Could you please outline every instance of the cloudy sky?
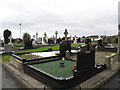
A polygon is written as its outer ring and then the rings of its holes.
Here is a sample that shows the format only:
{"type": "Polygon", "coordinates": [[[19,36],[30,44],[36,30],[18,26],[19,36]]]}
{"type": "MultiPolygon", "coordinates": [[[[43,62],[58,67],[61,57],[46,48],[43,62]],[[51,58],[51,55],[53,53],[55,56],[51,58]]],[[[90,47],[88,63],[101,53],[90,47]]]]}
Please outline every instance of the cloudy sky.
{"type": "Polygon", "coordinates": [[[80,36],[87,35],[106,35],[112,35],[117,34],[118,28],[117,30],[118,18],[118,1],[120,0],[0,0],[0,38],[4,37],[3,36],[3,31],[6,29],[8,29],[12,31],[12,34],[13,38],[19,38],[20,36],[20,30],[19,23],[23,24],[21,25],[22,35],[24,32],[28,32],[32,35],[34,35],[37,31],[40,37],[43,36],[44,32],[46,32],[49,37],[53,35],[54,35],[55,31],[58,31],[58,36],[63,36],[64,29],[68,29],[69,35],[75,36],[74,35],[80,36]]]}

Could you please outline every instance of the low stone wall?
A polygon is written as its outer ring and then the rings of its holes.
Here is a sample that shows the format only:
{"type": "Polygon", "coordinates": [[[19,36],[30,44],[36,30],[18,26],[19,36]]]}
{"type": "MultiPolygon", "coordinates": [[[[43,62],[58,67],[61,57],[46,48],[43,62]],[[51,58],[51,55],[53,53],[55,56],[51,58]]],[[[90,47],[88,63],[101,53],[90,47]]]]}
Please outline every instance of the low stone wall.
{"type": "Polygon", "coordinates": [[[22,72],[25,70],[23,70],[24,66],[22,62],[23,61],[21,61],[17,59],[12,56],[10,56],[10,60],[9,64],[10,64],[22,72]]]}
{"type": "Polygon", "coordinates": [[[117,52],[117,48],[108,48],[102,47],[98,47],[97,50],[100,51],[104,51],[113,52],[117,52]]]}

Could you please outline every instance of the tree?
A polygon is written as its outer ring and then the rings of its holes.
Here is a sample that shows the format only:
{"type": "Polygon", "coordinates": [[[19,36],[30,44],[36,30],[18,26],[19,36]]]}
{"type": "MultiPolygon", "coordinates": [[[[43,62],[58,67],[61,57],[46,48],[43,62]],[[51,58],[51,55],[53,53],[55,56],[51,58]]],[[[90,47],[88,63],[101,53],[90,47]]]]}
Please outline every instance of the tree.
{"type": "Polygon", "coordinates": [[[23,34],[24,47],[24,49],[32,49],[33,47],[32,46],[32,42],[30,34],[26,32],[26,33],[23,34]]]}
{"type": "Polygon", "coordinates": [[[31,39],[31,37],[29,33],[25,32],[23,35],[23,40],[24,42],[32,40],[31,39]]]}

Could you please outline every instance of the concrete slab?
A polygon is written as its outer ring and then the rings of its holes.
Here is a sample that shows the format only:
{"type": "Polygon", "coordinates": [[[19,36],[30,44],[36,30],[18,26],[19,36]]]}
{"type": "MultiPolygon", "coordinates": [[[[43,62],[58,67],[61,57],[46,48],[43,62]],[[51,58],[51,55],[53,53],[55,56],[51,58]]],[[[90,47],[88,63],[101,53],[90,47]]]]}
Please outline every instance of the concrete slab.
{"type": "MultiPolygon", "coordinates": [[[[79,85],[79,87],[80,85],[82,89],[85,88],[92,88],[90,89],[94,88],[97,88],[101,86],[115,75],[116,75],[116,74],[120,69],[120,62],[115,61],[111,61],[112,65],[112,68],[105,70],[102,72],[87,80],[79,85]]],[[[3,66],[7,68],[21,83],[28,88],[44,88],[45,85],[42,83],[41,83],[35,79],[28,75],[22,72],[16,68],[15,68],[9,64],[4,64],[3,62],[3,66]]],[[[72,90],[74,90],[73,88],[72,90]]]]}

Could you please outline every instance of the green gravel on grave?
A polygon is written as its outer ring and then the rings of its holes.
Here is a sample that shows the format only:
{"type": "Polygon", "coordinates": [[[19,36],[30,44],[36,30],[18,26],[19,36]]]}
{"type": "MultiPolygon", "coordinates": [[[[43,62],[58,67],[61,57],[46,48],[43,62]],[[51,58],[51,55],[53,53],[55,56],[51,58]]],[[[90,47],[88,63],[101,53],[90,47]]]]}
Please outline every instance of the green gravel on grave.
{"type": "Polygon", "coordinates": [[[73,76],[73,71],[72,71],[75,64],[76,66],[76,62],[72,61],[64,60],[59,60],[55,61],[47,62],[43,63],[31,65],[39,69],[52,75],[57,77],[61,77],[66,78],[72,76],[73,76]],[[60,67],[60,62],[64,62],[64,67],[60,67]]]}

